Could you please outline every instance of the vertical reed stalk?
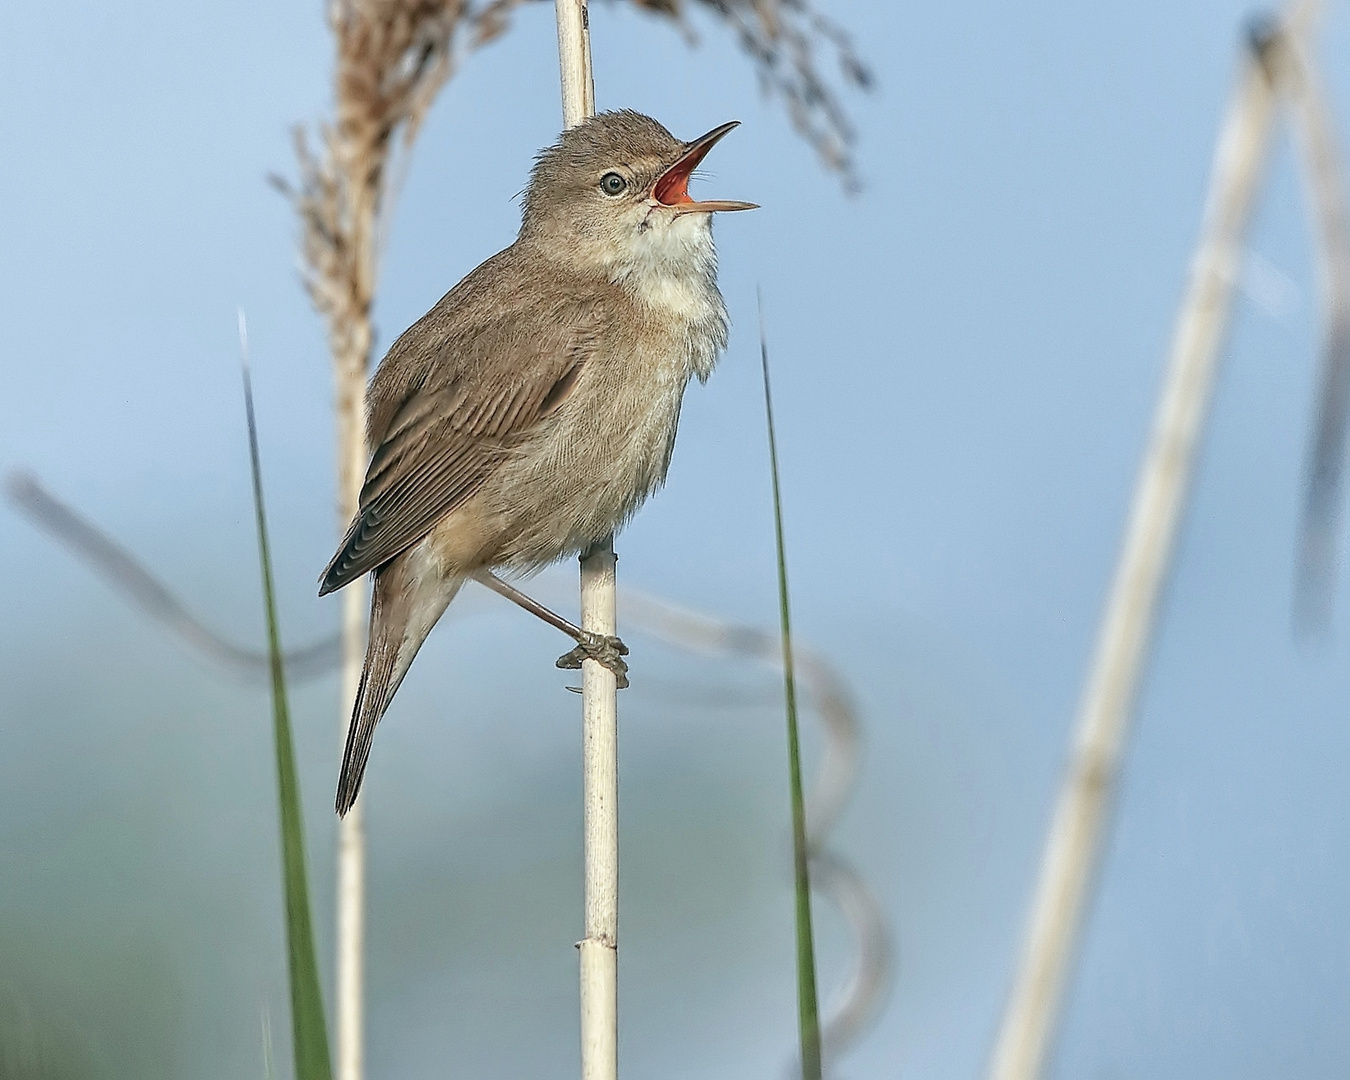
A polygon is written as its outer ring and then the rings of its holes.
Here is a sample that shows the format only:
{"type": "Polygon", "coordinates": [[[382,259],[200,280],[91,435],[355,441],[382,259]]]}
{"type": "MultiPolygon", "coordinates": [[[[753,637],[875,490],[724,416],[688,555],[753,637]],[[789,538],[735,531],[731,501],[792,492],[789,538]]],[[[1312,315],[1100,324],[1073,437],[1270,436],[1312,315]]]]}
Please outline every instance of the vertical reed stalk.
{"type": "MultiPolygon", "coordinates": [[[[616,678],[612,672],[589,658],[583,662],[583,751],[584,937],[579,944],[580,976],[581,1072],[582,1080],[614,1080],[617,1076],[618,798],[616,678]]],[[[564,127],[571,128],[594,114],[594,87],[591,62],[587,0],[555,0],[564,127]]],[[[580,577],[582,628],[603,635],[616,634],[615,559],[611,537],[582,555],[580,577]]]]}
{"type": "Polygon", "coordinates": [[[1160,596],[1167,580],[1189,492],[1244,249],[1243,240],[1269,153],[1277,98],[1267,61],[1282,32],[1297,36],[1314,6],[1303,2],[1275,31],[1253,35],[1217,148],[1202,231],[1175,330],[1167,373],[1132,503],[1129,520],[1078,715],[1075,742],[1043,854],[1020,964],[1006,1007],[988,1072],[992,1080],[1035,1080],[1043,1074],[1105,838],[1124,745],[1156,626],[1160,596]]]}
{"type": "Polygon", "coordinates": [[[562,105],[564,128],[572,128],[595,113],[595,99],[590,47],[588,5],[586,0],[556,0],[555,8],[557,25],[562,105]]]}
{"type": "MultiPolygon", "coordinates": [[[[337,1080],[362,1080],[364,1069],[365,838],[363,804],[359,800],[338,823],[336,923],[336,988],[337,1080]]],[[[365,390],[365,366],[339,377],[338,421],[339,479],[339,517],[342,529],[355,516],[365,464],[364,410],[365,390]]],[[[339,705],[344,717],[340,730],[344,746],[359,683],[365,646],[368,589],[364,579],[350,584],[343,592],[340,629],[342,658],[339,705]]]]}
{"type": "MultiPolygon", "coordinates": [[[[376,193],[358,187],[359,195],[349,196],[351,301],[341,323],[334,319],[330,333],[335,387],[337,531],[341,536],[357,513],[368,455],[365,432],[366,382],[373,337],[370,315],[376,277],[376,193]]],[[[364,997],[365,853],[363,802],[358,801],[338,823],[336,922],[336,1000],[337,1080],[362,1080],[364,1072],[364,997]]],[[[344,746],[363,667],[368,610],[368,585],[364,578],[345,587],[341,596],[340,746],[344,746]]],[[[354,173],[359,163],[350,160],[344,171],[354,173]]]]}
{"type": "MultiPolygon", "coordinates": [[[[597,662],[589,660],[583,662],[583,789],[584,877],[584,935],[579,945],[580,976],[581,1072],[583,1080],[613,1080],[617,1077],[618,791],[616,684],[614,673],[597,662]]],[[[599,634],[614,635],[616,628],[615,581],[616,557],[609,542],[588,551],[581,563],[582,628],[599,634]]]]}

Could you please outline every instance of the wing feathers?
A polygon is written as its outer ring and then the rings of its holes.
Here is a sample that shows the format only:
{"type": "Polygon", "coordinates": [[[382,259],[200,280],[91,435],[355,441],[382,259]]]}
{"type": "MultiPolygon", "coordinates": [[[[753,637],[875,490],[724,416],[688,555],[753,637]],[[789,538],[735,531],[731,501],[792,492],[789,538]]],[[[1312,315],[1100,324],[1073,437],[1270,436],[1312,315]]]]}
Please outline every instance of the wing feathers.
{"type": "MultiPolygon", "coordinates": [[[[391,410],[387,402],[379,406],[389,419],[374,450],[362,492],[360,511],[321,580],[320,595],[329,593],[388,561],[420,539],[482,486],[517,444],[557,410],[571,393],[594,349],[602,317],[601,305],[592,302],[562,318],[524,312],[479,329],[461,344],[446,334],[426,345],[439,355],[421,377],[403,382],[405,397],[391,410]],[[469,354],[467,358],[453,353],[457,344],[469,354]]],[[[399,343],[400,356],[411,356],[410,347],[399,343]]]]}

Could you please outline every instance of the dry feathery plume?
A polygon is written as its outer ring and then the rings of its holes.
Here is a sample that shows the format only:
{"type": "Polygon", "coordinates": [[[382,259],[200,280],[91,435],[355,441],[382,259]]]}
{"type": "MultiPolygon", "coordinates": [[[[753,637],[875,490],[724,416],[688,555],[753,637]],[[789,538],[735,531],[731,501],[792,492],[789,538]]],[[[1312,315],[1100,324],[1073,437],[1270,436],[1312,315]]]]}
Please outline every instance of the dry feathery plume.
{"type": "MultiPolygon", "coordinates": [[[[345,373],[367,368],[373,341],[370,319],[377,273],[382,221],[390,204],[392,161],[399,148],[409,148],[437,93],[452,74],[460,37],[465,51],[480,48],[506,32],[512,12],[530,0],[492,0],[479,6],[464,0],[334,0],[328,12],[337,47],[334,122],[318,131],[323,154],[317,157],[303,128],[295,136],[299,175],[298,188],[274,177],[272,182],[292,200],[301,219],[306,289],[326,321],[335,361],[345,373]]],[[[812,146],[826,166],[841,175],[850,190],[858,187],[853,152],[857,135],[841,103],[839,90],[822,72],[819,52],[832,49],[843,86],[868,89],[873,80],[847,33],[804,0],[629,0],[634,6],[673,23],[692,40],[684,9],[695,3],[730,28],[755,65],[763,89],[782,98],[795,128],[812,146]]]]}
{"type": "MultiPolygon", "coordinates": [[[[685,15],[690,7],[700,7],[729,28],[754,63],[763,91],[783,99],[795,130],[812,146],[825,166],[840,175],[850,192],[858,188],[854,157],[856,133],[840,100],[840,90],[846,87],[867,91],[874,83],[873,75],[858,55],[849,34],[805,0],[627,0],[634,7],[671,22],[691,43],[697,40],[685,15]],[[832,49],[839,76],[839,87],[825,75],[819,53],[832,49]]],[[[466,13],[466,21],[473,26],[472,47],[479,47],[505,32],[512,12],[532,0],[491,0],[486,6],[466,13]]]]}
{"type": "Polygon", "coordinates": [[[330,6],[329,19],[337,45],[334,122],[319,129],[324,156],[316,157],[302,128],[295,135],[300,180],[298,190],[282,181],[274,181],[293,201],[302,223],[302,248],[308,293],[326,320],[335,361],[343,368],[366,370],[372,343],[370,313],[377,276],[381,218],[387,209],[392,160],[400,144],[409,147],[438,91],[450,76],[456,32],[466,20],[465,0],[339,0],[330,6]]]}

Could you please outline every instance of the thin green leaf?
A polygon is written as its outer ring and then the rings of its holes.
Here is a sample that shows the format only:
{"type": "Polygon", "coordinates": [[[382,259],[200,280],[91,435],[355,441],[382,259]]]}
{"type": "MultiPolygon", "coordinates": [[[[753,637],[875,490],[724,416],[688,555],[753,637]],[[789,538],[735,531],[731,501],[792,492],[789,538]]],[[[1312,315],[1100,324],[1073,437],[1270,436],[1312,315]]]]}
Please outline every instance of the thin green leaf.
{"type": "Polygon", "coordinates": [[[821,1080],[822,1064],[810,895],[809,861],[800,755],[795,677],[791,630],[789,595],[776,442],[770,386],[768,353],[761,296],[760,301],[760,344],[772,485],[788,740],[794,863],[797,977],[802,1080],[821,1080]]]}
{"type": "Polygon", "coordinates": [[[324,1007],[319,982],[307,884],[299,787],[291,732],[264,505],[256,425],[242,312],[240,318],[241,344],[245,344],[243,383],[247,419],[253,490],[267,628],[273,704],[274,734],[278,782],[286,923],[287,956],[292,1019],[295,1080],[331,1080],[332,1075],[324,1007]]]}

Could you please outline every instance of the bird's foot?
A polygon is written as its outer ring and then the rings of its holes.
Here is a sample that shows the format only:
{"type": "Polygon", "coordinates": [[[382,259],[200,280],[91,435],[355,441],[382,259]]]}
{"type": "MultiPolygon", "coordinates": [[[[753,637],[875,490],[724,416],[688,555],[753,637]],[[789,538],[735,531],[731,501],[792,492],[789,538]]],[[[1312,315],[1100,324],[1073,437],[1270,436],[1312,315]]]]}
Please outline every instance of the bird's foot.
{"type": "Polygon", "coordinates": [[[573,650],[558,658],[555,665],[561,669],[581,669],[584,659],[593,659],[615,674],[617,689],[629,687],[628,668],[622,657],[629,653],[628,647],[616,636],[599,634],[583,630],[583,636],[573,650]]]}

